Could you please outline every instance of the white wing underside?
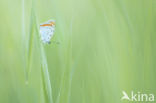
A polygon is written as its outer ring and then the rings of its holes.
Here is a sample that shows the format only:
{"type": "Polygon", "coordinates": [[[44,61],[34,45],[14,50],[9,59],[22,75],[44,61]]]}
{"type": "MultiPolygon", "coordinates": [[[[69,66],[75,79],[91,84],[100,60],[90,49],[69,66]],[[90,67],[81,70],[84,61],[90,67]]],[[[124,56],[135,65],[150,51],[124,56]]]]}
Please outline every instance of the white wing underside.
{"type": "Polygon", "coordinates": [[[41,39],[43,43],[49,43],[54,34],[55,26],[54,25],[52,26],[40,26],[40,33],[41,39]]]}

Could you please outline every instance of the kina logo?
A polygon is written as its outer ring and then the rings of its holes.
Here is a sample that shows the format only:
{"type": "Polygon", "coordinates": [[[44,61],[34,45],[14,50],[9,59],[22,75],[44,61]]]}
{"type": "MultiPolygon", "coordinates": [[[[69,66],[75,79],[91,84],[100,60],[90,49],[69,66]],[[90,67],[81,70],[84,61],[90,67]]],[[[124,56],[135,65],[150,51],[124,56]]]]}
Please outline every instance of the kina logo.
{"type": "Polygon", "coordinates": [[[122,95],[123,95],[121,98],[121,100],[136,101],[143,102],[153,102],[154,100],[154,94],[150,93],[149,94],[138,92],[135,93],[134,91],[131,91],[130,95],[128,94],[124,91],[122,91],[122,95]]]}

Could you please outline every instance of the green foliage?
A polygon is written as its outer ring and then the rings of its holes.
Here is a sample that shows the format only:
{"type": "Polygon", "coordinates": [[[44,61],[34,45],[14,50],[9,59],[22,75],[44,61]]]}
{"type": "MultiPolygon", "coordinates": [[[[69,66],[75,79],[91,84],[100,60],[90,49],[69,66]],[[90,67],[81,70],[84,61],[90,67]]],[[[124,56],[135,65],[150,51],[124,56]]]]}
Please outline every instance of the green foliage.
{"type": "Polygon", "coordinates": [[[156,30],[155,28],[156,24],[155,20],[156,14],[156,1],[152,0],[65,0],[63,1],[55,0],[0,0],[0,81],[0,103],[121,103],[122,90],[129,92],[133,90],[148,93],[156,93],[155,73],[156,61],[156,44],[155,37],[156,30]],[[50,19],[56,20],[56,30],[52,39],[52,43],[48,45],[43,44],[40,40],[39,31],[39,24],[50,19]]]}

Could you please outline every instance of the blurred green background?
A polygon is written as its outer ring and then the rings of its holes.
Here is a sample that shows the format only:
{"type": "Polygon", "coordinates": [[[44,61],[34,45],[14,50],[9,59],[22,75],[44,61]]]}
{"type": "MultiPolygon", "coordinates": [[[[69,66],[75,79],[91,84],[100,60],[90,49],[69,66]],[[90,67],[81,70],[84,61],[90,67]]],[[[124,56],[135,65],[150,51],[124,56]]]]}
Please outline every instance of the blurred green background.
{"type": "Polygon", "coordinates": [[[123,90],[129,93],[132,91],[144,93],[151,93],[156,94],[156,39],[156,0],[0,0],[0,103],[125,103],[129,101],[121,101],[122,93],[123,90]],[[50,19],[56,20],[56,30],[52,41],[56,41],[60,43],[58,44],[53,43],[49,45],[40,45],[39,34],[38,32],[39,24],[50,19]],[[41,66],[43,62],[39,59],[44,55],[47,56],[42,60],[49,66],[43,70],[48,70],[47,74],[43,71],[41,66]],[[39,48],[44,47],[45,53],[39,48]],[[49,85],[48,90],[44,85],[49,85]]]}

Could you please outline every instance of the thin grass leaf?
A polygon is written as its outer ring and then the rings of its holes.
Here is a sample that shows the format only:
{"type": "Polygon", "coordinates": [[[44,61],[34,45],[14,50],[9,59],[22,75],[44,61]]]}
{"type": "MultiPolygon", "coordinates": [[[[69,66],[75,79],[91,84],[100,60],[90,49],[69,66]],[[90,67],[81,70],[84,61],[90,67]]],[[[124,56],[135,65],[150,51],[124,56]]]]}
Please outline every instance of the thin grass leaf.
{"type": "Polygon", "coordinates": [[[26,65],[27,63],[26,68],[26,83],[28,83],[29,79],[28,81],[29,77],[29,75],[31,71],[32,56],[33,49],[32,51],[34,43],[34,41],[35,25],[36,27],[35,22],[35,15],[33,7],[32,6],[31,13],[30,24],[29,28],[30,26],[29,32],[29,36],[27,44],[27,48],[25,49],[27,49],[26,56],[26,65]]]}
{"type": "Polygon", "coordinates": [[[21,12],[22,16],[22,23],[21,21],[22,25],[21,23],[22,27],[22,53],[25,55],[22,55],[23,65],[25,78],[25,82],[27,82],[27,77],[28,79],[27,74],[27,66],[26,68],[27,64],[26,61],[27,63],[26,58],[27,57],[26,50],[26,42],[25,44],[26,38],[25,25],[25,0],[22,0],[22,14],[21,12]]]}
{"type": "Polygon", "coordinates": [[[37,43],[39,47],[40,55],[41,70],[41,74],[42,78],[41,76],[42,80],[42,84],[43,88],[42,88],[44,92],[45,103],[53,103],[52,93],[52,89],[51,85],[50,78],[48,70],[48,65],[46,57],[46,54],[44,48],[44,44],[43,46],[42,42],[40,42],[39,30],[38,26],[39,28],[39,24],[37,22],[37,16],[36,18],[34,14],[35,21],[34,22],[35,27],[34,25],[35,29],[35,35],[36,33],[35,37],[37,38],[37,43]]]}
{"type": "Polygon", "coordinates": [[[45,80],[44,76],[45,78],[44,74],[43,67],[41,64],[41,72],[42,84],[42,88],[41,89],[43,90],[44,100],[45,103],[50,103],[48,102],[49,100],[47,92],[46,85],[44,84],[46,84],[45,80]]]}
{"type": "Polygon", "coordinates": [[[42,44],[40,42],[41,46],[40,44],[41,48],[40,46],[41,52],[41,56],[42,60],[41,58],[42,62],[42,68],[41,68],[43,73],[44,81],[46,81],[42,84],[45,85],[45,91],[46,89],[45,93],[47,93],[44,95],[48,96],[45,98],[49,100],[45,100],[49,102],[46,103],[53,103],[52,93],[52,89],[51,85],[50,78],[48,70],[48,66],[45,54],[44,48],[42,44]]]}

